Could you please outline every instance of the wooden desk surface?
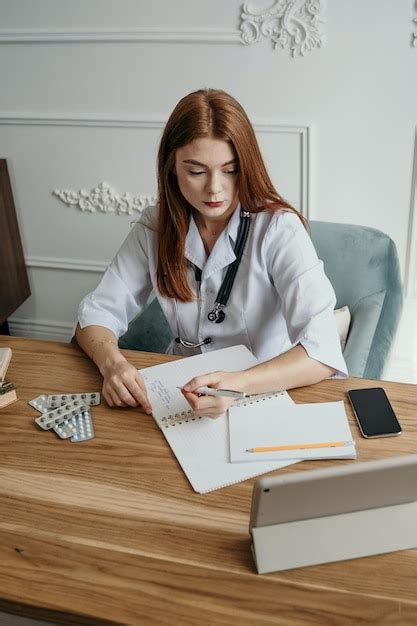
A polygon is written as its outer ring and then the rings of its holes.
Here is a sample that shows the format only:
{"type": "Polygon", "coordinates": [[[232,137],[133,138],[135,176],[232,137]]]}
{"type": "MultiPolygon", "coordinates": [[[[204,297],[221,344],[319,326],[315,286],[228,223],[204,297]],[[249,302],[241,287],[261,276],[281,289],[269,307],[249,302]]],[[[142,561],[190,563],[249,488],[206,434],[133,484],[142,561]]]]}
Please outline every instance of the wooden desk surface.
{"type": "MultiPolygon", "coordinates": [[[[54,433],[40,431],[33,419],[39,414],[26,403],[41,393],[92,391],[100,390],[100,378],[94,366],[77,347],[59,343],[0,336],[0,346],[9,345],[14,351],[7,379],[17,384],[19,401],[0,410],[0,609],[66,624],[192,625],[253,626],[273,624],[417,624],[417,550],[413,550],[259,576],[255,572],[247,530],[254,479],[204,495],[194,493],[153,419],[137,409],[110,410],[105,404],[92,408],[96,439],[78,444],[59,439],[54,433]]],[[[372,440],[361,438],[345,395],[348,389],[373,385],[370,380],[350,379],[323,383],[290,392],[296,402],[344,399],[361,460],[405,454],[417,451],[417,386],[382,382],[405,431],[400,437],[372,440]]],[[[128,352],[131,362],[142,368],[174,357],[128,352]]],[[[297,464],[280,471],[306,470],[331,463],[315,461],[297,464]]],[[[377,528],[364,528],[365,533],[379,532],[377,528]]]]}

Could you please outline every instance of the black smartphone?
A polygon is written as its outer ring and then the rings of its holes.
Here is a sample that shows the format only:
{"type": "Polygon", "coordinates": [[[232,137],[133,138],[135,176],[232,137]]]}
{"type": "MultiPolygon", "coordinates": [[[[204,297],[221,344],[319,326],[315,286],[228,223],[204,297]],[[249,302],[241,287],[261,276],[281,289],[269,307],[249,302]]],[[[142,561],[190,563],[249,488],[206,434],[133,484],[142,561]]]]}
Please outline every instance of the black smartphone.
{"type": "Polygon", "coordinates": [[[385,392],[383,388],[378,387],[374,388],[355,389],[348,391],[348,397],[351,404],[362,435],[367,438],[378,437],[385,437],[399,435],[402,431],[401,427],[385,392]]]}

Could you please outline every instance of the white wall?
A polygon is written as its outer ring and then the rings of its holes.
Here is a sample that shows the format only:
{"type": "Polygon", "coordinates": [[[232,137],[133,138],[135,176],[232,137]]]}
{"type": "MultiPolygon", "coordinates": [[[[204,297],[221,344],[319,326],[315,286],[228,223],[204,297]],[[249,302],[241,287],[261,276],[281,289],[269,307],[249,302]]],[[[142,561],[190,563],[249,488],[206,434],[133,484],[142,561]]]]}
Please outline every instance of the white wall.
{"type": "MultiPolygon", "coordinates": [[[[127,233],[132,217],[82,212],[61,202],[51,194],[54,189],[89,190],[105,180],[120,193],[155,194],[155,156],[162,125],[177,101],[185,94],[203,86],[222,87],[240,100],[255,124],[273,178],[279,190],[314,219],[364,224],[385,230],[396,242],[404,275],[407,252],[417,100],[416,78],[417,50],[412,44],[414,0],[350,0],[327,0],[325,31],[327,45],[295,60],[285,51],[274,51],[269,40],[245,47],[239,43],[240,1],[164,0],[74,0],[67,2],[52,0],[0,0],[0,156],[7,157],[33,294],[11,319],[11,329],[22,334],[68,339],[79,299],[97,283],[101,272],[127,233]]],[[[253,0],[252,5],[264,8],[273,2],[253,0]]]]}

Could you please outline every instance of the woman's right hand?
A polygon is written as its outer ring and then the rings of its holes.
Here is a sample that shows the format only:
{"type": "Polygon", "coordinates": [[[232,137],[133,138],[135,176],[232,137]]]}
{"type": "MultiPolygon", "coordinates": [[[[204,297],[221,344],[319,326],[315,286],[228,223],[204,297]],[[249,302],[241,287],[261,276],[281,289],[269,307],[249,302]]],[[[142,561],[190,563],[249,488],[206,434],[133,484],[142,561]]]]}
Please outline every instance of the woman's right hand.
{"type": "Polygon", "coordinates": [[[102,348],[106,354],[101,354],[99,369],[103,377],[102,395],[110,407],[120,407],[129,406],[133,407],[142,406],[149,415],[152,410],[147,394],[146,386],[140,373],[136,368],[126,360],[117,347],[108,345],[102,348]]]}

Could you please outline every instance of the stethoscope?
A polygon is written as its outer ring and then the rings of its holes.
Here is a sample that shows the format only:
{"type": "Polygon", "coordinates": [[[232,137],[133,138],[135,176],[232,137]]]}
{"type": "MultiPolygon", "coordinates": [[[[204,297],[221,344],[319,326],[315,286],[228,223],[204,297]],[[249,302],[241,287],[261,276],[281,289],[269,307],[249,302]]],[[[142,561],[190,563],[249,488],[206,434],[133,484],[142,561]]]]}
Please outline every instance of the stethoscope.
{"type": "MultiPolygon", "coordinates": [[[[219,324],[223,322],[226,316],[224,310],[228,302],[235,279],[246,244],[249,232],[251,217],[251,213],[242,209],[240,215],[240,221],[234,251],[236,258],[228,267],[225,277],[221,285],[215,301],[213,309],[208,314],[208,321],[219,324]]],[[[212,343],[212,337],[207,337],[202,341],[197,343],[193,343],[179,337],[175,337],[175,342],[189,349],[195,348],[212,343]]],[[[195,272],[197,282],[201,282],[201,269],[196,267],[195,272]]]]}

